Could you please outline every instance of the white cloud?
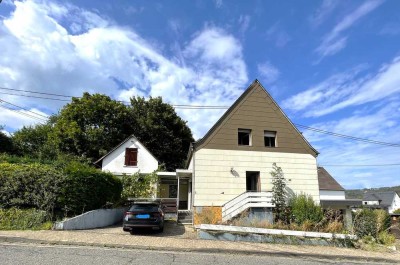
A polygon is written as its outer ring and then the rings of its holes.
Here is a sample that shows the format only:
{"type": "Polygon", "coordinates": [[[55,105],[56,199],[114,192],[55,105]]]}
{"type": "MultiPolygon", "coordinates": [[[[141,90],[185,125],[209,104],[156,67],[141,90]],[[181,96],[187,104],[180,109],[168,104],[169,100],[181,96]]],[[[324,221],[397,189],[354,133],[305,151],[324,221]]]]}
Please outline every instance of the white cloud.
{"type": "Polygon", "coordinates": [[[335,10],[339,3],[339,1],[337,0],[323,0],[321,5],[314,13],[310,18],[309,20],[311,24],[312,27],[317,27],[324,22],[331,13],[335,10]]]}
{"type": "Polygon", "coordinates": [[[273,25],[267,30],[266,35],[267,40],[269,40],[273,41],[276,47],[281,48],[285,47],[287,43],[291,41],[291,37],[289,35],[281,26],[279,22],[278,22],[273,25]]]}
{"type": "Polygon", "coordinates": [[[239,31],[242,36],[245,32],[246,32],[249,27],[251,19],[252,18],[248,15],[240,15],[238,22],[239,26],[239,31]]]}
{"type": "Polygon", "coordinates": [[[351,13],[347,15],[342,19],[335,26],[323,39],[321,44],[317,47],[315,51],[321,56],[321,58],[335,54],[344,48],[345,48],[348,37],[341,35],[343,32],[351,27],[359,20],[380,6],[384,2],[381,0],[372,0],[364,2],[355,10],[351,13]]]}
{"type": "Polygon", "coordinates": [[[384,26],[383,27],[380,32],[381,35],[388,35],[395,36],[400,34],[400,23],[389,23],[384,26]]]}
{"type": "Polygon", "coordinates": [[[275,82],[279,77],[280,75],[280,71],[274,66],[269,62],[267,61],[268,62],[261,63],[257,65],[258,72],[262,79],[262,81],[268,84],[275,82]]]}
{"type": "MultiPolygon", "coordinates": [[[[348,188],[363,187],[374,187],[400,185],[400,178],[395,183],[393,180],[389,183],[379,176],[396,176],[399,167],[389,166],[385,167],[373,165],[398,164],[400,157],[400,148],[372,144],[335,137],[306,130],[303,134],[313,145],[320,153],[318,159],[319,165],[332,165],[326,167],[329,171],[337,180],[348,188]],[[343,166],[334,166],[336,165],[345,165],[343,166]],[[361,167],[356,165],[365,165],[361,167]]],[[[383,105],[373,106],[360,110],[356,113],[349,113],[348,117],[328,122],[317,123],[310,125],[312,127],[347,135],[384,142],[393,143],[399,143],[398,136],[398,132],[400,129],[400,100],[383,105]]]]}
{"type": "MultiPolygon", "coordinates": [[[[0,57],[0,82],[5,87],[79,96],[85,91],[107,94],[120,100],[128,101],[130,96],[162,96],[165,101],[175,104],[218,105],[230,105],[241,93],[248,81],[246,66],[243,59],[241,43],[229,33],[215,27],[208,27],[196,33],[182,48],[182,60],[177,61],[175,57],[169,58],[162,54],[159,48],[145,40],[132,29],[119,27],[112,21],[97,14],[69,4],[57,4],[46,1],[29,1],[15,2],[15,11],[8,17],[2,20],[0,26],[0,44],[4,56],[0,57]],[[190,62],[186,64],[181,63],[185,60],[190,62]]],[[[222,111],[208,110],[184,110],[179,109],[178,113],[187,121],[197,137],[201,137],[220,115],[222,111]]],[[[25,99],[12,96],[1,96],[6,100],[30,108],[36,108],[49,113],[55,112],[64,103],[35,99],[25,99]]],[[[19,128],[18,122],[8,125],[15,129],[19,128]]]]}
{"type": "Polygon", "coordinates": [[[216,8],[221,8],[223,4],[223,0],[214,0],[216,8]]]}
{"type": "Polygon", "coordinates": [[[400,57],[396,57],[391,63],[383,65],[379,71],[373,74],[366,74],[359,76],[364,67],[358,67],[350,71],[334,75],[328,78],[317,85],[296,95],[295,95],[284,101],[283,106],[286,108],[297,111],[306,110],[305,116],[322,116],[343,109],[347,107],[354,106],[376,101],[390,97],[400,92],[400,61],[400,57]]]}

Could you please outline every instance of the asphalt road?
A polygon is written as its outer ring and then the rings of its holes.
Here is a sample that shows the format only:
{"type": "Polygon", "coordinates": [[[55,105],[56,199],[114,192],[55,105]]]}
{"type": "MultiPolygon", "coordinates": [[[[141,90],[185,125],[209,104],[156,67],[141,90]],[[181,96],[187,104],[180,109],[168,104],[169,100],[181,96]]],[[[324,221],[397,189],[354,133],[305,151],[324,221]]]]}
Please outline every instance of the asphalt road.
{"type": "MultiPolygon", "coordinates": [[[[51,264],[105,264],[109,265],[114,264],[137,264],[141,265],[160,264],[205,264],[209,265],[236,264],[244,265],[277,264],[283,264],[287,265],[298,264],[304,265],[325,264],[366,264],[363,262],[339,261],[329,260],[322,260],[306,258],[283,257],[271,256],[241,255],[213,253],[166,252],[146,250],[135,250],[92,247],[66,246],[53,246],[29,244],[12,244],[0,243],[0,265],[17,264],[38,264],[42,265],[51,264]]],[[[367,263],[370,264],[380,264],[378,263],[367,263]]]]}

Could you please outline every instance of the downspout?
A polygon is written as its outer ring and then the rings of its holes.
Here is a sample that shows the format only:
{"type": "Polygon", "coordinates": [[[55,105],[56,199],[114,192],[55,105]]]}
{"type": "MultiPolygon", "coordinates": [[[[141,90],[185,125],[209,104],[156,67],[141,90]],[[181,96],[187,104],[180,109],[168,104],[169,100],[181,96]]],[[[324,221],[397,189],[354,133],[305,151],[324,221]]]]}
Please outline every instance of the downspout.
{"type": "Polygon", "coordinates": [[[192,212],[192,224],[194,224],[194,219],[195,211],[194,206],[195,190],[195,150],[193,142],[191,145],[192,151],[193,166],[192,169],[192,192],[191,196],[192,212]]]}

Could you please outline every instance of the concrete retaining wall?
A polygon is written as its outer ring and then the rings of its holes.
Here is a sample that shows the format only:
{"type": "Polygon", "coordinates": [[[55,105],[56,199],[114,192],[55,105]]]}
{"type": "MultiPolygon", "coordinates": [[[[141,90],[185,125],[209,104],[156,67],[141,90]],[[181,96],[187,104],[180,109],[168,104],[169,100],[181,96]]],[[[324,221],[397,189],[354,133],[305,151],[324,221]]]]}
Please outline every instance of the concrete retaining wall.
{"type": "Polygon", "coordinates": [[[115,209],[101,209],[90,211],[78,216],[65,220],[61,222],[57,222],[55,225],[55,230],[75,230],[88,229],[99,228],[109,226],[117,223],[122,221],[124,213],[127,210],[124,208],[119,208],[115,209]]]}
{"type": "Polygon", "coordinates": [[[195,226],[198,231],[198,237],[202,239],[214,240],[237,241],[264,243],[294,244],[303,245],[322,245],[329,246],[350,247],[354,245],[352,241],[357,239],[357,237],[353,235],[336,234],[315,232],[297,231],[288,230],[268,229],[245,227],[214,225],[203,224],[195,226]]]}

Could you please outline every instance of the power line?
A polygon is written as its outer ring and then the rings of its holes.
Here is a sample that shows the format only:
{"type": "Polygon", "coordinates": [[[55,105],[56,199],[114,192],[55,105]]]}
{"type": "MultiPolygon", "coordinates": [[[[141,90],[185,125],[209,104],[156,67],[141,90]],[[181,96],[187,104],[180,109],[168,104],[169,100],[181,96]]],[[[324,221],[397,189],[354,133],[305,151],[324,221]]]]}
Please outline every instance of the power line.
{"type": "MultiPolygon", "coordinates": [[[[328,131],[299,124],[295,124],[297,127],[316,132],[346,139],[368,143],[393,147],[400,147],[400,144],[391,143],[379,141],[363,138],[347,135],[337,133],[328,131]]],[[[213,109],[217,110],[224,109],[228,108],[228,106],[221,106],[213,105],[215,106],[209,105],[210,106],[204,105],[193,105],[180,104],[176,105],[171,105],[174,107],[180,109],[213,109]]],[[[21,91],[31,93],[41,94],[45,95],[65,97],[72,98],[73,96],[58,94],[48,93],[35,91],[14,89],[8,88],[0,87],[0,89],[3,89],[15,91],[21,91]]],[[[28,97],[29,98],[35,98],[51,100],[64,101],[69,101],[71,100],[54,98],[28,95],[15,94],[0,92],[0,94],[28,97]]],[[[118,102],[130,104],[129,102],[123,101],[118,102]]],[[[81,98],[80,96],[75,98],[81,98]]]]}
{"type": "Polygon", "coordinates": [[[7,110],[15,112],[26,117],[27,117],[38,120],[39,121],[44,122],[42,121],[46,122],[47,121],[43,119],[32,115],[30,115],[26,113],[22,112],[9,108],[6,107],[2,105],[0,105],[0,108],[3,108],[7,110]]]}
{"type": "Polygon", "coordinates": [[[400,144],[391,143],[379,141],[363,138],[356,137],[327,131],[311,127],[299,124],[295,124],[296,126],[309,130],[316,132],[325,134],[337,137],[353,140],[358,141],[375,144],[380,145],[395,147],[400,147],[400,144]]]}
{"type": "Polygon", "coordinates": [[[340,165],[341,164],[325,164],[320,166],[340,167],[373,167],[390,166],[400,166],[400,164],[364,164],[366,165],[358,164],[353,165],[347,164],[349,165],[344,164],[340,165]]]}
{"type": "Polygon", "coordinates": [[[9,102],[5,101],[1,99],[0,98],[0,103],[3,102],[5,103],[13,106],[26,111],[42,117],[48,119],[48,116],[43,115],[33,111],[26,109],[22,107],[9,102]]]}
{"type": "Polygon", "coordinates": [[[73,96],[65,95],[49,93],[34,91],[27,90],[15,89],[3,87],[0,87],[0,89],[14,91],[18,91],[22,92],[38,94],[45,95],[57,96],[62,97],[66,97],[70,98],[71,97],[75,97],[73,96]]]}

